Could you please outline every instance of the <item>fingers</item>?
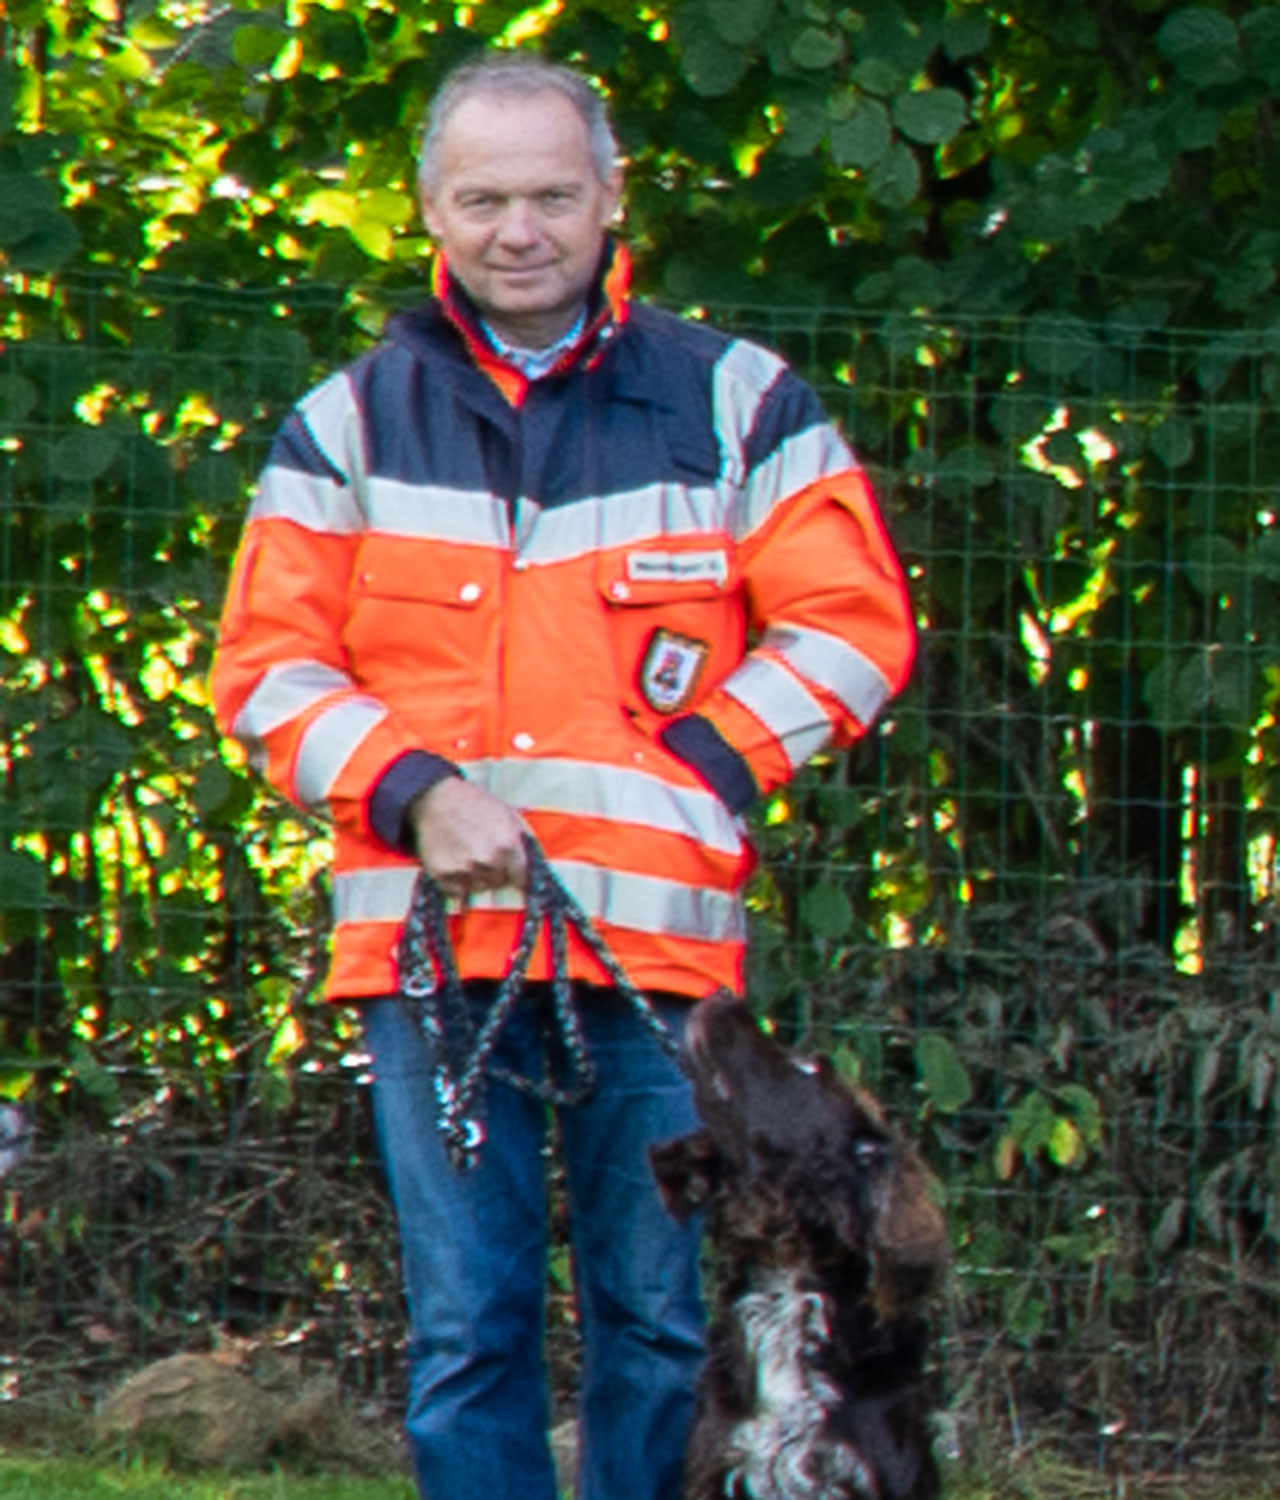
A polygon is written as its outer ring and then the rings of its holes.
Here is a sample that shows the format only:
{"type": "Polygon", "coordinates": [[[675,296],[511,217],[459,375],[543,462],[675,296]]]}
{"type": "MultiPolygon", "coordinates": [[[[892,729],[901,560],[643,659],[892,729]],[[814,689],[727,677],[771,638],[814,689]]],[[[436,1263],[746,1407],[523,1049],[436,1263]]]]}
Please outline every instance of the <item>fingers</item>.
{"type": "Polygon", "coordinates": [[[527,881],[524,839],[528,828],[513,808],[484,790],[456,777],[432,787],[414,807],[413,816],[417,846],[423,867],[448,896],[464,899],[471,894],[511,886],[523,888],[527,881]]]}
{"type": "Polygon", "coordinates": [[[485,859],[474,859],[462,867],[447,867],[434,871],[430,862],[424,860],[424,866],[448,896],[465,899],[469,895],[510,886],[522,889],[526,886],[527,872],[523,843],[511,848],[500,851],[485,859]]]}

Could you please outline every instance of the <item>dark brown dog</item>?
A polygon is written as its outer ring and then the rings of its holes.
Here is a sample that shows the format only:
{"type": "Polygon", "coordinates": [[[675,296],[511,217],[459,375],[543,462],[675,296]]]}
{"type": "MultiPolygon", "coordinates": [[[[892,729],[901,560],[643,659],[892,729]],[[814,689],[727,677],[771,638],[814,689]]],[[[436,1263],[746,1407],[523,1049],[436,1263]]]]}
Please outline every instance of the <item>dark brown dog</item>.
{"type": "Polygon", "coordinates": [[[946,1265],[945,1227],[933,1180],[915,1152],[891,1133],[875,1100],[840,1079],[828,1061],[790,1056],[764,1034],[738,1000],[722,994],[699,1003],[691,1017],[683,1052],[704,1128],[652,1151],[653,1168],[668,1208],[680,1218],[705,1205],[719,1285],[687,1464],[685,1500],[931,1500],[938,1492],[923,1377],[927,1335],[918,1308],[946,1265]]]}

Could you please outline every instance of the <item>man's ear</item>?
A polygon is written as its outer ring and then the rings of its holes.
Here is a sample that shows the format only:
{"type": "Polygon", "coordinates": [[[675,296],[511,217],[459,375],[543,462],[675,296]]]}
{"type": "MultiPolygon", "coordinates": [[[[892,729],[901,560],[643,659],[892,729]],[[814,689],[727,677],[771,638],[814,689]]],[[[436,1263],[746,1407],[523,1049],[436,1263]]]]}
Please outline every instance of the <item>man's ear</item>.
{"type": "Polygon", "coordinates": [[[710,1199],[721,1179],[724,1160],[707,1131],[699,1130],[691,1134],[650,1148],[650,1162],[663,1202],[672,1216],[683,1222],[710,1199]]]}
{"type": "Polygon", "coordinates": [[[419,186],[419,206],[422,219],[432,239],[438,241],[440,234],[440,226],[433,199],[424,188],[419,186]]]}
{"type": "Polygon", "coordinates": [[[615,164],[605,181],[605,199],[602,215],[602,228],[609,229],[622,219],[622,200],[624,181],[624,175],[621,167],[615,164]]]}

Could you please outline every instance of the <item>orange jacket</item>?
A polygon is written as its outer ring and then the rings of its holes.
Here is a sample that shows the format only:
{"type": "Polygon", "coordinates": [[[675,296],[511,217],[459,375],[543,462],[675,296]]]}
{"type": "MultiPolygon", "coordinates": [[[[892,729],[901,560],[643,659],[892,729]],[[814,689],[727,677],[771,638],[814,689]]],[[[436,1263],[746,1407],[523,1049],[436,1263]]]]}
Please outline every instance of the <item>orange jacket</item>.
{"type": "MultiPolygon", "coordinates": [[[[444,773],[474,778],[521,810],[563,880],[639,987],[700,996],[721,985],[740,990],[744,925],[740,890],[753,862],[738,815],[821,749],[859,735],[907,675],[914,637],[901,576],[864,477],[809,389],[767,350],[623,299],[625,264],[618,251],[595,317],[553,374],[530,384],[488,352],[471,307],[442,270],[432,302],[392,322],[386,343],[307,394],[282,427],[256,493],[231,578],[211,684],[219,722],[275,787],[300,806],[329,816],[335,831],[335,936],[328,991],[336,999],[388,994],[397,988],[395,950],[418,868],[404,834],[407,804],[444,773]]],[[[517,892],[474,898],[452,924],[460,971],[474,977],[504,974],[520,923],[517,892]]],[[[603,983],[597,961],[578,944],[570,954],[574,975],[603,983]]]]}

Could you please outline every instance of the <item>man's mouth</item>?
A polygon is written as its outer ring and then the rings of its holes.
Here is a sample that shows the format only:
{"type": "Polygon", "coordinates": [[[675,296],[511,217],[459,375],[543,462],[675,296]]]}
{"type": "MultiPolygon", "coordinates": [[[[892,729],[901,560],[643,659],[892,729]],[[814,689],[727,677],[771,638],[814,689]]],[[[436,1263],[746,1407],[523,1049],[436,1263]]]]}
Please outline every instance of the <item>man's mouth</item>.
{"type": "Polygon", "coordinates": [[[495,273],[502,276],[519,278],[530,277],[542,274],[552,269],[551,263],[523,266],[499,266],[491,268],[495,273]]]}

